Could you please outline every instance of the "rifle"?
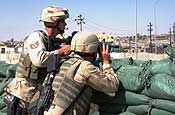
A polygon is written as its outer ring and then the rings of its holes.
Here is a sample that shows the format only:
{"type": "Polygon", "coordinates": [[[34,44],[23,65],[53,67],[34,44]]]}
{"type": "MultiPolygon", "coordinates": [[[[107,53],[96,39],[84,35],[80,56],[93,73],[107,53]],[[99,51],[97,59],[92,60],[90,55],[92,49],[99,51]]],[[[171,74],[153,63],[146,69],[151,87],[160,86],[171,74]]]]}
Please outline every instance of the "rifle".
{"type": "MultiPolygon", "coordinates": [[[[44,111],[49,109],[50,105],[50,104],[52,101],[54,97],[54,92],[52,88],[52,84],[55,77],[55,72],[57,69],[59,60],[57,55],[53,55],[54,57],[50,59],[49,58],[47,70],[48,73],[46,77],[47,80],[46,81],[42,86],[41,91],[37,105],[36,111],[35,109],[33,113],[32,115],[44,115],[44,111]],[[54,59],[56,60],[53,60],[54,59]]],[[[76,32],[73,33],[73,34],[66,39],[60,39],[50,38],[48,42],[48,50],[50,51],[56,48],[59,48],[61,43],[66,43],[64,44],[70,45],[72,38],[72,37],[76,32]]],[[[52,57],[51,55],[50,57],[52,57]]]]}
{"type": "Polygon", "coordinates": [[[79,31],[73,31],[71,34],[71,35],[64,39],[57,38],[53,38],[49,39],[52,41],[49,41],[53,43],[52,46],[52,47],[56,48],[60,48],[60,45],[63,43],[67,45],[71,45],[71,43],[73,36],[79,31]]]}
{"type": "Polygon", "coordinates": [[[44,111],[49,109],[49,108],[54,96],[54,92],[52,88],[52,84],[55,76],[55,72],[58,66],[58,56],[52,55],[56,57],[49,59],[48,64],[48,65],[47,69],[48,73],[46,77],[47,80],[45,82],[42,86],[41,91],[37,105],[37,107],[33,114],[31,115],[44,115],[44,111]]]}

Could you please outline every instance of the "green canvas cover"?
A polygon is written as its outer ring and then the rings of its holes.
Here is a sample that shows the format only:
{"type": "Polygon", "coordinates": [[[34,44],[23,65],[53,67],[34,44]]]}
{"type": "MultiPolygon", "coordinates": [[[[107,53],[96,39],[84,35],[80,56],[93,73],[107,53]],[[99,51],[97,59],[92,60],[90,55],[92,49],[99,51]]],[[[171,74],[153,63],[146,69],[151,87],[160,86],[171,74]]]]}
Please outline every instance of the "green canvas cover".
{"type": "Polygon", "coordinates": [[[171,76],[164,74],[156,74],[156,75],[151,77],[151,79],[150,84],[146,87],[145,88],[142,92],[142,94],[146,95],[155,99],[162,99],[175,101],[175,78],[171,76]]]}
{"type": "Polygon", "coordinates": [[[174,110],[175,104],[175,102],[173,101],[164,100],[160,99],[152,99],[154,100],[150,101],[151,106],[155,107],[155,108],[167,111],[171,112],[175,114],[175,108],[174,110]]]}
{"type": "Polygon", "coordinates": [[[145,62],[138,67],[137,66],[127,65],[121,66],[119,70],[115,72],[118,76],[120,81],[120,86],[121,90],[125,90],[135,92],[141,92],[144,88],[146,84],[147,86],[147,82],[149,82],[149,80],[150,74],[149,69],[152,63],[152,61],[147,61],[145,62]]]}
{"type": "Polygon", "coordinates": [[[7,108],[3,100],[4,100],[4,96],[6,95],[6,92],[4,92],[4,87],[5,89],[6,85],[10,83],[15,76],[15,73],[17,64],[8,64],[4,62],[0,61],[0,115],[7,115],[6,111],[7,109],[7,108]]]}
{"type": "Polygon", "coordinates": [[[164,50],[167,55],[168,55],[171,60],[174,60],[175,58],[175,48],[168,44],[167,44],[164,50]]]}
{"type": "Polygon", "coordinates": [[[166,74],[172,76],[174,76],[175,74],[175,61],[169,60],[164,61],[166,60],[162,61],[153,62],[155,63],[151,65],[153,66],[150,67],[150,72],[152,75],[161,74],[166,74]]]}
{"type": "Polygon", "coordinates": [[[138,115],[136,114],[129,112],[124,112],[120,114],[117,115],[138,115]]]}
{"type": "Polygon", "coordinates": [[[126,110],[126,111],[140,115],[175,115],[175,114],[170,112],[158,109],[154,108],[150,107],[152,106],[146,105],[139,105],[137,106],[128,106],[126,110]]]}

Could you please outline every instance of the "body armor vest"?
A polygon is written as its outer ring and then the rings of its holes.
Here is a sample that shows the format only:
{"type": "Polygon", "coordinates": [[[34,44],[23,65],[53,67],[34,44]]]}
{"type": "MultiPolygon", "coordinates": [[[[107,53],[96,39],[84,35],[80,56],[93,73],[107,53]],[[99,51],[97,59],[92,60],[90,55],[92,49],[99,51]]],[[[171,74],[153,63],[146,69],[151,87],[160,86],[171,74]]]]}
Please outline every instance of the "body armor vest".
{"type": "MultiPolygon", "coordinates": [[[[37,67],[33,65],[28,54],[26,54],[22,53],[20,57],[18,65],[16,71],[16,77],[28,77],[32,79],[37,81],[37,83],[42,83],[44,81],[45,77],[47,74],[47,68],[45,67],[37,67]]],[[[52,45],[49,45],[49,39],[45,32],[40,30],[37,31],[41,33],[42,33],[42,40],[45,46],[47,51],[49,51],[49,49],[52,49],[48,47],[52,45]]]]}
{"type": "MultiPolygon", "coordinates": [[[[63,62],[63,63],[60,68],[59,73],[57,73],[53,82],[54,97],[53,104],[61,107],[65,109],[70,105],[83,88],[85,84],[76,82],[74,79],[74,77],[79,66],[83,60],[78,58],[71,58],[63,62]]],[[[82,93],[80,97],[77,101],[73,106],[71,110],[70,111],[69,115],[71,115],[73,110],[76,110],[76,114],[79,115],[85,115],[86,111],[87,111],[91,95],[91,89],[90,87],[86,87],[84,90],[83,95],[82,93]]]]}

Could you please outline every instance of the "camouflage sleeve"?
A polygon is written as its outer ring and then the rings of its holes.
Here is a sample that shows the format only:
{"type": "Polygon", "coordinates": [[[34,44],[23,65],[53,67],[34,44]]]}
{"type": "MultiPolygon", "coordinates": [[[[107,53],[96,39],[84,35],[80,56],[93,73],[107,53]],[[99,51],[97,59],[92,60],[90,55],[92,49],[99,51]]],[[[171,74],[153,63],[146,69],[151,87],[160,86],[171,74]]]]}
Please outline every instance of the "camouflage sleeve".
{"type": "Polygon", "coordinates": [[[86,83],[93,88],[100,91],[105,92],[116,92],[118,90],[119,82],[118,78],[111,67],[109,65],[106,67],[104,67],[105,70],[103,72],[99,70],[100,69],[92,64],[92,63],[85,61],[80,65],[81,71],[77,71],[81,74],[83,74],[83,75],[86,79],[86,83]]]}
{"type": "Polygon", "coordinates": [[[27,47],[26,45],[27,49],[27,53],[28,53],[31,60],[34,65],[40,67],[46,67],[47,65],[48,60],[50,56],[50,55],[54,54],[58,54],[58,51],[57,50],[53,51],[50,52],[46,51],[46,48],[42,40],[42,36],[37,32],[32,33],[27,39],[26,41],[27,43],[26,42],[27,47]]]}

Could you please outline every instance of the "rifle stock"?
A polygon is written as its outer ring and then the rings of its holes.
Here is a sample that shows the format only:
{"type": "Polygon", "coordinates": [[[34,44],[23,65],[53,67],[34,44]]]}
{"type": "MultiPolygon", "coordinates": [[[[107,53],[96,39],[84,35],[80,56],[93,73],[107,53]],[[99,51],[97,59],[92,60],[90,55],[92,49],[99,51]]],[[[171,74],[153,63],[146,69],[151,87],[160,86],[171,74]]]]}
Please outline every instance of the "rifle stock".
{"type": "Polygon", "coordinates": [[[52,88],[52,84],[55,76],[55,72],[58,66],[59,58],[60,57],[56,55],[52,55],[53,57],[48,61],[48,65],[47,70],[48,74],[47,74],[45,83],[43,83],[40,93],[39,99],[37,105],[37,106],[32,115],[44,115],[44,111],[49,109],[51,103],[54,97],[54,92],[52,88]]]}
{"type": "Polygon", "coordinates": [[[44,83],[41,89],[41,93],[37,104],[37,107],[34,113],[32,114],[35,115],[44,115],[44,111],[49,109],[49,106],[52,100],[54,95],[54,91],[52,89],[52,84],[54,77],[54,73],[52,72],[50,73],[48,73],[47,78],[47,79],[46,83],[44,83]]]}

